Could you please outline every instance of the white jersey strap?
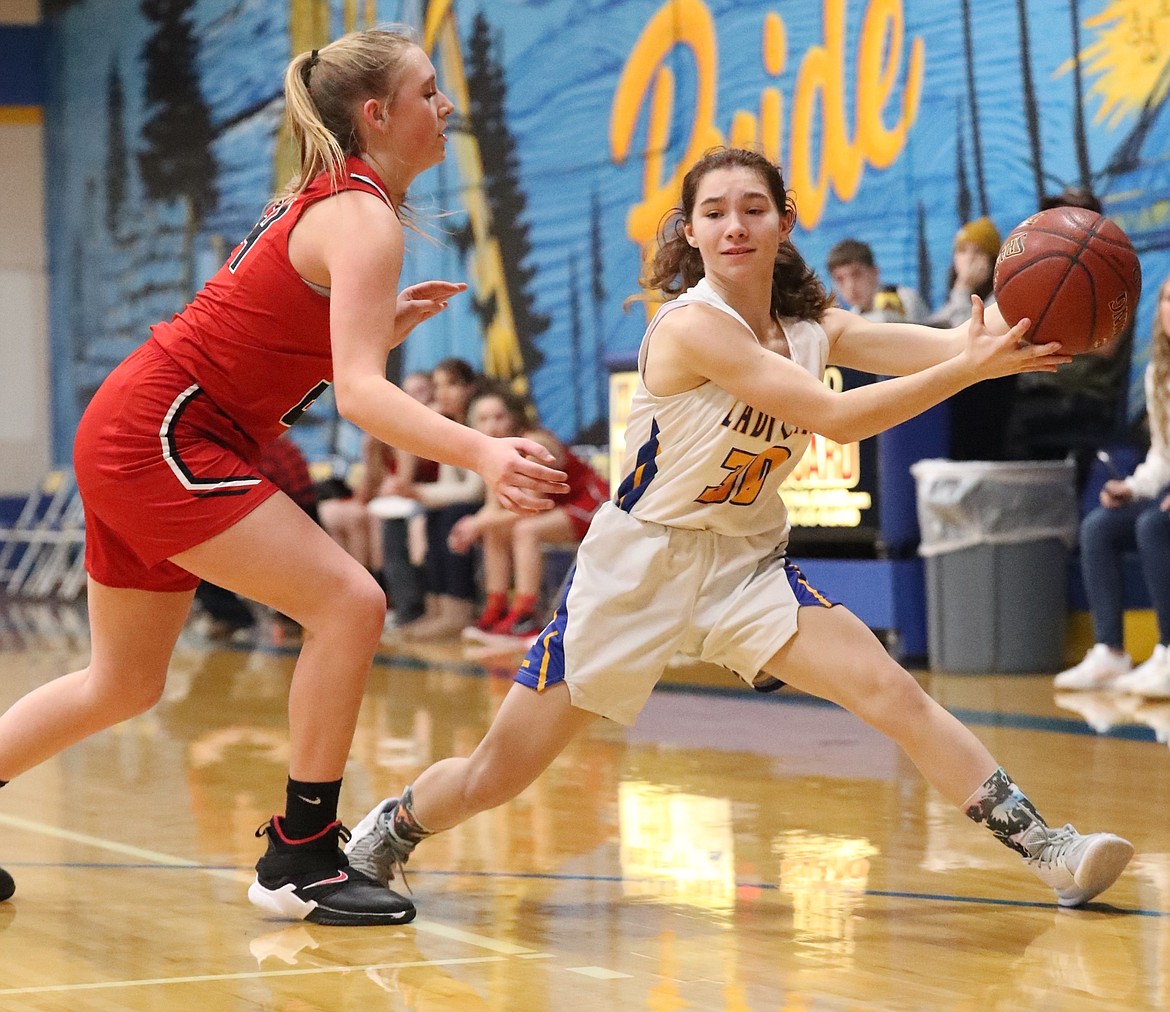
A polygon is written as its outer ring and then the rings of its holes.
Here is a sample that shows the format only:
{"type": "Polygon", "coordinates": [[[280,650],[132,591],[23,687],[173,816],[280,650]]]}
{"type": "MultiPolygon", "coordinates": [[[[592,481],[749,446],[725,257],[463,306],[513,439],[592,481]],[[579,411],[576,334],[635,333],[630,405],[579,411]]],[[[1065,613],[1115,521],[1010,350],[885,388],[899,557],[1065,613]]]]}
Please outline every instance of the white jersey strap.
{"type": "Polygon", "coordinates": [[[742,316],[715,291],[704,277],[696,285],[673,300],[662,305],[648,325],[639,348],[638,361],[638,371],[644,382],[644,372],[649,340],[654,330],[667,313],[684,306],[698,304],[710,306],[728,314],[745,328],[757,343],[761,343],[758,336],[742,316]]]}

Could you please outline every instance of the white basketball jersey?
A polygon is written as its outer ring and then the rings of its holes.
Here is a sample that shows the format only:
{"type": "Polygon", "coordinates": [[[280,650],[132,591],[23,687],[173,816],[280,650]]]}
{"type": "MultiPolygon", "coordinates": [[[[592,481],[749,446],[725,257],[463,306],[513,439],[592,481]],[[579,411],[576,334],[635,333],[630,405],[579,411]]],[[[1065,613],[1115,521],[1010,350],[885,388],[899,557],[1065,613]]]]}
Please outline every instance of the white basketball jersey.
{"type": "MultiPolygon", "coordinates": [[[[751,332],[745,320],[704,280],[658,310],[645,332],[639,355],[639,378],[627,423],[624,477],[615,496],[616,505],[638,519],[673,527],[710,531],[732,537],[776,532],[778,544],[787,538],[787,510],[778,493],[779,486],[803,456],[811,435],[738,399],[712,382],[678,394],[658,397],[647,391],[644,381],[645,358],[653,330],[666,314],[693,303],[704,303],[729,314],[751,332]]],[[[819,379],[823,377],[829,342],[820,324],[786,318],[782,323],[793,361],[819,379]]]]}

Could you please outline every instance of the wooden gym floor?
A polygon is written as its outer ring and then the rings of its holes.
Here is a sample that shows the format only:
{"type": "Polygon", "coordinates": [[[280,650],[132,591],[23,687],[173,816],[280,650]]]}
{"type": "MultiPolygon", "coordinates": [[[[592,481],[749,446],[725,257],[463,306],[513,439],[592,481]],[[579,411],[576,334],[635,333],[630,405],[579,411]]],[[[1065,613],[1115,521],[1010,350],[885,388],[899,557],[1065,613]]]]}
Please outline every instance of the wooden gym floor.
{"type": "MultiPolygon", "coordinates": [[[[1133,840],[1139,854],[1105,900],[1081,911],[1061,911],[1013,855],[939,799],[891,744],[836,708],[793,694],[757,698],[714,669],[674,668],[633,730],[606,725],[572,746],[520,799],[423,844],[410,865],[410,881],[421,915],[410,927],[347,929],[268,920],[244,898],[261,845],[252,834],[283,798],[286,756],[285,701],[295,641],[266,621],[252,643],[216,646],[191,627],[180,642],[165,699],[154,711],[75,747],[0,791],[0,863],[17,878],[18,894],[0,908],[0,1009],[556,1010],[1167,1009],[1170,995],[1170,704],[1117,708],[1105,697],[1054,698],[1049,677],[921,677],[929,691],[973,726],[1052,822],[1117,831],[1133,840]]],[[[468,657],[455,645],[408,652],[388,642],[371,679],[343,795],[343,815],[351,824],[434,759],[471,750],[508,686],[514,658],[468,657]]],[[[73,608],[9,603],[0,608],[0,707],[42,681],[86,662],[84,615],[73,608]]]]}

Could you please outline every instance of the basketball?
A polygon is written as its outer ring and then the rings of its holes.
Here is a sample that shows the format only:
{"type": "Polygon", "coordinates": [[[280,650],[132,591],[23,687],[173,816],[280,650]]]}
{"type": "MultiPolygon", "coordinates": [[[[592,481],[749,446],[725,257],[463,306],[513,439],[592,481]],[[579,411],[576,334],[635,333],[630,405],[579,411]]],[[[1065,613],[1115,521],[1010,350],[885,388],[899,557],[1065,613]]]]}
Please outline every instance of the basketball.
{"type": "Polygon", "coordinates": [[[1125,331],[1137,306],[1141,285],[1141,267],[1134,247],[1123,231],[1109,218],[1090,210],[1076,207],[1058,207],[1039,212],[1025,219],[1010,232],[997,255],[993,279],[995,297],[1005,320],[1012,325],[1027,316],[1032,322],[1026,338],[1035,345],[1059,340],[1065,352],[1073,355],[1102,350],[1125,331]]]}

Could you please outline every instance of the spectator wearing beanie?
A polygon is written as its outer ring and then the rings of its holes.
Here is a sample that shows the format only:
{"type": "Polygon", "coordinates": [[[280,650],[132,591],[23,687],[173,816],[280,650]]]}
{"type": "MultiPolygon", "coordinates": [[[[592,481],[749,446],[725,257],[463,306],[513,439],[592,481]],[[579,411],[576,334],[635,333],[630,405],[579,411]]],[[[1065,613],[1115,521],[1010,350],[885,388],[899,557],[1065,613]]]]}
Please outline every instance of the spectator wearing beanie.
{"type": "Polygon", "coordinates": [[[992,279],[995,260],[1001,245],[1001,237],[994,223],[987,216],[965,223],[957,232],[954,239],[952,258],[948,279],[949,299],[926,320],[928,324],[941,327],[958,326],[970,318],[972,294],[979,295],[986,305],[994,302],[992,279]]]}
{"type": "MultiPolygon", "coordinates": [[[[957,460],[1003,460],[1006,454],[1005,442],[1006,430],[1016,392],[1016,377],[1008,376],[982,382],[964,390],[949,401],[950,458],[957,460]]],[[[949,299],[925,321],[930,325],[947,328],[960,325],[971,318],[971,294],[978,295],[988,305],[994,302],[992,278],[995,259],[1001,244],[1001,237],[994,223],[986,216],[963,224],[954,237],[951,265],[949,271],[949,299]]]]}

